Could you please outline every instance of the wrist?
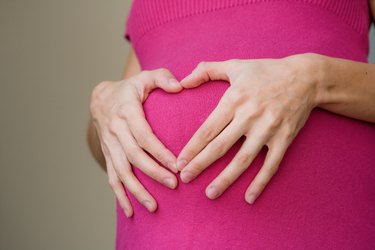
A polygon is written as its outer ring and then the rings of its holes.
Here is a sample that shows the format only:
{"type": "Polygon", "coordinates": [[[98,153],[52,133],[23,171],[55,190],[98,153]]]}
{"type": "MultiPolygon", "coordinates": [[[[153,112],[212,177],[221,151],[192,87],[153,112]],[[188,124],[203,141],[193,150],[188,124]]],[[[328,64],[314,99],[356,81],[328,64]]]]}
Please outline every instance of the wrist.
{"type": "Polygon", "coordinates": [[[310,86],[310,95],[313,108],[316,107],[320,107],[327,102],[328,90],[332,88],[328,79],[329,70],[330,66],[329,57],[320,54],[312,53],[304,53],[290,56],[289,58],[293,60],[300,73],[301,80],[310,86]]]}

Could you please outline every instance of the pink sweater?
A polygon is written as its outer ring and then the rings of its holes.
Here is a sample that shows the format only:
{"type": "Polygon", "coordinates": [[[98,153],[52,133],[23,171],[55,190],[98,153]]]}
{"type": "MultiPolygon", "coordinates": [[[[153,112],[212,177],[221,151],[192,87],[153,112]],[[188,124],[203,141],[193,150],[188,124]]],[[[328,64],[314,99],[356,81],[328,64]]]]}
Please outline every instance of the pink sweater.
{"type": "MultiPolygon", "coordinates": [[[[267,149],[263,149],[255,160],[237,181],[219,199],[211,200],[205,196],[205,187],[228,165],[244,140],[244,136],[222,157],[189,184],[182,183],[178,173],[179,187],[175,190],[170,190],[145,175],[134,165],[133,172],[159,203],[156,213],[150,213],[127,191],[134,208],[134,217],[127,219],[117,202],[117,224],[116,249],[375,249],[375,125],[339,115],[320,109],[314,109],[305,125],[288,149],[278,171],[254,205],[247,204],[244,199],[244,192],[262,165],[267,149]]],[[[135,0],[129,16],[125,36],[132,42],[143,69],[169,68],[179,80],[190,72],[200,61],[219,61],[236,58],[279,58],[298,53],[312,52],[359,61],[366,62],[368,53],[368,34],[370,19],[367,0],[162,0],[135,0]]],[[[214,108],[229,85],[225,82],[218,81],[207,83],[195,89],[184,90],[176,94],[169,94],[159,89],[153,91],[144,104],[145,115],[155,134],[176,156],[214,108]]]]}

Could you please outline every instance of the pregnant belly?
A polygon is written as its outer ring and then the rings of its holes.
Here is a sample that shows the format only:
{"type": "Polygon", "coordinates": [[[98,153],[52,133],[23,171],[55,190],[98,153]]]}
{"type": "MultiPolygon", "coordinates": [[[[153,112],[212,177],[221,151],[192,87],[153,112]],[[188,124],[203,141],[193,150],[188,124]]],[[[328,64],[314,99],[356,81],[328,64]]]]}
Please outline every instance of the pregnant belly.
{"type": "MultiPolygon", "coordinates": [[[[133,166],[134,173],[158,202],[158,210],[154,213],[150,213],[128,192],[129,197],[134,208],[134,217],[127,220],[117,202],[117,249],[298,249],[314,249],[321,247],[339,249],[368,249],[375,248],[375,163],[375,132],[374,125],[330,113],[320,109],[315,109],[298,135],[288,149],[278,171],[253,206],[246,203],[244,197],[245,191],[262,165],[268,149],[263,148],[256,159],[232,186],[219,198],[210,201],[205,195],[205,188],[229,163],[244,141],[244,136],[221,158],[214,163],[192,182],[188,184],[182,183],[178,174],[176,174],[179,184],[176,190],[170,190],[150,178],[133,166]]],[[[224,82],[210,82],[194,89],[188,89],[176,94],[170,94],[158,89],[152,92],[144,104],[146,117],[155,134],[176,156],[215,107],[229,85],[224,82]]]]}

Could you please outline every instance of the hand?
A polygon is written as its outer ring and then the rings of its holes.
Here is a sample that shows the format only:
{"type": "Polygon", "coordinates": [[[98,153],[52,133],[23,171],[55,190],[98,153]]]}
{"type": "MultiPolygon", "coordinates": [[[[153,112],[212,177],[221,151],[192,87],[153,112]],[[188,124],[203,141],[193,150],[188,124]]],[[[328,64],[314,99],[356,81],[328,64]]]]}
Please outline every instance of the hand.
{"type": "MultiPolygon", "coordinates": [[[[245,192],[245,200],[251,204],[255,201],[277,170],[282,159],[288,147],[306,121],[313,108],[317,105],[315,101],[316,89],[315,81],[307,69],[311,70],[311,63],[312,54],[306,54],[277,59],[231,60],[220,62],[201,62],[192,73],[183,79],[180,83],[184,88],[193,88],[211,80],[224,80],[229,82],[230,86],[222,97],[217,106],[189,141],[179,154],[177,166],[181,173],[182,182],[188,183],[196,177],[212,163],[225,154],[238,139],[244,135],[246,139],[238,152],[230,163],[206,188],[206,194],[208,198],[213,199],[219,196],[247,169],[264,145],[268,146],[268,151],[264,164],[245,192]]],[[[316,74],[320,72],[312,72],[316,74]]]]}
{"type": "Polygon", "coordinates": [[[153,133],[151,128],[146,121],[142,105],[151,91],[156,88],[160,88],[167,92],[175,93],[183,89],[179,83],[169,71],[164,69],[149,71],[144,71],[132,77],[125,80],[114,82],[106,81],[98,84],[92,92],[90,108],[96,129],[100,140],[101,146],[106,162],[109,183],[117,198],[127,217],[129,217],[134,213],[131,204],[121,183],[124,183],[126,188],[151,212],[155,211],[157,207],[156,201],[133,174],[130,163],[135,165],[143,172],[155,180],[172,189],[176,188],[177,182],[176,176],[155,162],[143,149],[150,153],[156,159],[175,173],[177,173],[176,164],[176,157],[158,139],[153,133]]]}

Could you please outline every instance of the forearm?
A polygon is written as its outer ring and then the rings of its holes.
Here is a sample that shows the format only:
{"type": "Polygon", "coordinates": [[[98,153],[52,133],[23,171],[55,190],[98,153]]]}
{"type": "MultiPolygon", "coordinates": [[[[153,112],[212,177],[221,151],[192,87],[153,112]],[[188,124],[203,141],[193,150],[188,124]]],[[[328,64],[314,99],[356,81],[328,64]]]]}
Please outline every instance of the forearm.
{"type": "MultiPolygon", "coordinates": [[[[91,116],[90,114],[90,119],[88,124],[87,133],[87,142],[89,146],[91,153],[95,159],[99,164],[104,171],[106,171],[106,167],[105,158],[103,153],[101,147],[100,141],[94,124],[91,116]]],[[[133,49],[131,49],[128,57],[124,71],[122,75],[122,79],[125,79],[130,77],[140,72],[140,66],[137,58],[133,49]]]]}
{"type": "Polygon", "coordinates": [[[316,58],[317,65],[311,73],[317,75],[318,77],[316,88],[316,102],[317,106],[326,110],[349,117],[369,122],[375,122],[375,65],[343,59],[319,55],[316,58]]]}

